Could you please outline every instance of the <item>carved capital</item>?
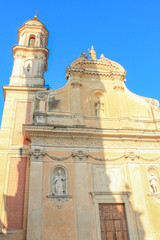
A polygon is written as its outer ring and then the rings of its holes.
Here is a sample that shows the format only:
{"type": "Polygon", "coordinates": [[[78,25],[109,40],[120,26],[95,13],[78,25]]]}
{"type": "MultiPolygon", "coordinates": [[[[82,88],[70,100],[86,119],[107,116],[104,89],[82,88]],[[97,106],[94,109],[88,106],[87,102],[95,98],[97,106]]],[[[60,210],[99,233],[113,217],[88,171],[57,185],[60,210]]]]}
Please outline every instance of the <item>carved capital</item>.
{"type": "Polygon", "coordinates": [[[118,81],[113,81],[113,89],[116,90],[124,90],[124,86],[122,80],[120,81],[116,80],[118,81]]]}
{"type": "Polygon", "coordinates": [[[82,85],[81,81],[77,80],[78,81],[73,81],[71,82],[71,86],[74,88],[80,88],[82,85]]]}
{"type": "Polygon", "coordinates": [[[76,150],[73,150],[72,155],[74,159],[74,161],[79,161],[82,162],[80,161],[86,162],[88,159],[88,153],[87,149],[80,149],[76,150]]]}
{"type": "Polygon", "coordinates": [[[31,162],[36,162],[43,161],[43,158],[45,154],[45,152],[43,148],[35,148],[33,149],[32,149],[29,151],[30,157],[31,162]]]}

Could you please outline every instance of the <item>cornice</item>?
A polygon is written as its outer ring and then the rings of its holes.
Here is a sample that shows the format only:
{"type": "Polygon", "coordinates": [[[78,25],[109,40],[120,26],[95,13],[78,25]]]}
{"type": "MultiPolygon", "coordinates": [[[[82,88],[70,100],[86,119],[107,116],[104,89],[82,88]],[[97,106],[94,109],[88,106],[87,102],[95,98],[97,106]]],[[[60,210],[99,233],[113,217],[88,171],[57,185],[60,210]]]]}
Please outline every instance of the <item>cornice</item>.
{"type": "Polygon", "coordinates": [[[95,68],[99,66],[103,66],[108,67],[113,71],[113,69],[115,69],[114,71],[126,73],[125,69],[118,63],[106,58],[100,59],[87,59],[79,58],[77,59],[71,64],[71,68],[84,68],[85,66],[87,67],[89,66],[95,68]]]}
{"type": "Polygon", "coordinates": [[[49,51],[47,48],[41,47],[35,47],[33,48],[26,46],[15,45],[15,47],[14,45],[12,49],[13,53],[13,57],[15,55],[17,51],[29,52],[33,54],[34,51],[34,53],[36,52],[40,52],[44,53],[44,54],[47,60],[49,51]]]}
{"type": "Polygon", "coordinates": [[[76,137],[83,138],[94,138],[103,139],[107,138],[116,139],[116,138],[121,139],[131,139],[156,140],[160,141],[160,131],[158,130],[154,131],[150,130],[133,130],[127,129],[123,130],[105,129],[88,128],[86,127],[82,128],[66,127],[55,127],[57,128],[46,126],[25,125],[23,125],[24,133],[24,135],[28,138],[32,137],[33,136],[38,137],[57,138],[78,138],[76,137]]]}
{"type": "Polygon", "coordinates": [[[68,67],[66,73],[66,77],[67,79],[70,75],[75,74],[83,74],[83,76],[86,75],[98,76],[105,77],[120,77],[121,82],[122,81],[125,81],[125,78],[126,72],[122,72],[110,71],[109,72],[105,71],[101,71],[97,70],[98,71],[85,69],[77,68],[72,68],[68,67]]]}
{"type": "Polygon", "coordinates": [[[16,92],[14,91],[22,92],[20,91],[26,92],[24,91],[29,92],[36,92],[44,90],[47,90],[47,88],[43,87],[29,87],[15,86],[3,86],[4,99],[5,97],[6,99],[6,92],[9,91],[13,91],[16,92]]]}

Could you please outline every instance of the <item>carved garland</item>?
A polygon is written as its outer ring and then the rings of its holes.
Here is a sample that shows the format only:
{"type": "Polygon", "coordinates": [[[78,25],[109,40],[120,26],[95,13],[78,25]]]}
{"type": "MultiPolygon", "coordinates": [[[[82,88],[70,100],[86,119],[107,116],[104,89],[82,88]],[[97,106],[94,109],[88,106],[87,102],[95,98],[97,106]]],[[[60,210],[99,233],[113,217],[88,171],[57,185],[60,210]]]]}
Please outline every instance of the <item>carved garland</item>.
{"type": "Polygon", "coordinates": [[[50,156],[47,152],[46,155],[47,156],[51,159],[55,161],[64,161],[71,157],[73,155],[71,154],[68,156],[64,157],[60,157],[50,156]]]}
{"type": "MultiPolygon", "coordinates": [[[[84,155],[87,155],[84,157],[88,157],[88,156],[97,161],[105,162],[106,161],[115,161],[119,160],[123,158],[129,158],[133,161],[136,159],[134,158],[142,159],[142,160],[151,162],[156,161],[160,158],[160,155],[156,156],[158,157],[152,158],[145,158],[141,156],[136,154],[133,152],[128,152],[130,153],[126,153],[118,157],[112,158],[107,158],[95,157],[90,154],[85,153],[84,155]]],[[[47,153],[44,154],[49,157],[51,159],[55,161],[64,161],[68,159],[72,156],[75,157],[75,152],[74,150],[71,154],[65,157],[61,157],[51,156],[47,153]]]]}

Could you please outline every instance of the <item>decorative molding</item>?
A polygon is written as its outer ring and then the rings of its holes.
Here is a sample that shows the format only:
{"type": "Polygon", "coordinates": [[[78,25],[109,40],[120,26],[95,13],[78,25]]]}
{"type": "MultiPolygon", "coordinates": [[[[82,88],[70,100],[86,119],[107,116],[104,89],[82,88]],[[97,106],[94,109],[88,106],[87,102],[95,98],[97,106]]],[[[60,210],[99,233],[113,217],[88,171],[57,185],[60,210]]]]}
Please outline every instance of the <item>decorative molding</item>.
{"type": "Polygon", "coordinates": [[[54,91],[52,90],[43,90],[45,91],[41,91],[37,92],[36,97],[38,100],[45,100],[50,92],[54,91]]]}
{"type": "Polygon", "coordinates": [[[113,61],[109,59],[104,57],[104,55],[101,55],[101,59],[85,59],[79,58],[77,59],[72,63],[70,68],[74,68],[72,67],[79,68],[84,69],[85,67],[89,68],[88,67],[92,68],[101,67],[106,68],[106,70],[111,71],[119,72],[123,73],[122,72],[126,74],[126,72],[122,66],[116,62],[113,61]]]}
{"type": "Polygon", "coordinates": [[[155,99],[150,98],[146,98],[147,102],[151,105],[150,106],[156,109],[159,107],[159,101],[155,99]]]}
{"type": "Polygon", "coordinates": [[[102,191],[96,191],[94,192],[90,192],[90,193],[93,198],[98,195],[99,196],[100,195],[104,196],[102,195],[113,195],[111,196],[116,195],[125,195],[129,196],[133,193],[132,192],[126,191],[104,191],[106,192],[102,191]]]}
{"type": "Polygon", "coordinates": [[[45,152],[43,148],[33,148],[35,149],[31,149],[29,150],[30,158],[31,162],[34,162],[43,161],[43,157],[45,156],[45,152]]]}
{"type": "Polygon", "coordinates": [[[98,71],[78,68],[71,68],[67,70],[66,78],[67,76],[67,79],[70,75],[74,73],[74,76],[77,72],[77,76],[78,75],[82,73],[85,75],[89,75],[93,76],[92,75],[100,77],[111,77],[113,81],[113,77],[120,77],[120,79],[124,79],[121,81],[125,81],[125,78],[126,72],[116,72],[112,71],[110,72],[98,71]]]}
{"type": "Polygon", "coordinates": [[[46,197],[49,199],[54,201],[56,206],[59,208],[61,208],[65,203],[65,202],[69,201],[72,197],[72,195],[47,195],[46,197]]]}
{"type": "Polygon", "coordinates": [[[72,155],[74,159],[74,161],[78,161],[83,162],[81,161],[86,162],[88,159],[88,153],[87,149],[75,149],[72,151],[72,155]]]}
{"type": "Polygon", "coordinates": [[[113,81],[113,89],[116,90],[124,90],[124,84],[122,82],[123,78],[122,80],[120,76],[120,79],[115,81],[113,81]]]}
{"type": "MultiPolygon", "coordinates": [[[[63,157],[52,156],[47,153],[45,153],[45,151],[41,149],[31,149],[29,152],[31,157],[31,161],[42,161],[39,159],[45,155],[48,156],[51,160],[58,161],[64,161],[68,159],[72,156],[73,157],[75,161],[87,161],[89,156],[90,157],[97,161],[103,162],[110,161],[117,161],[123,158],[129,159],[133,161],[137,158],[147,162],[154,162],[160,159],[160,155],[150,158],[145,158],[138,154],[132,151],[124,154],[117,157],[112,157],[108,158],[102,157],[96,157],[90,154],[89,154],[87,149],[74,149],[70,155],[63,157]]],[[[71,144],[75,144],[74,139],[72,139],[72,141],[67,140],[67,143],[71,144]]],[[[78,143],[80,144],[84,141],[80,139],[78,143]]],[[[42,141],[38,141],[39,144],[42,141]]],[[[53,142],[52,139],[51,142],[53,142]]],[[[59,143],[59,142],[60,141],[56,142],[59,143]]],[[[46,142],[45,143],[46,145],[46,142]]]]}
{"type": "Polygon", "coordinates": [[[127,158],[131,159],[133,162],[137,157],[139,160],[140,156],[139,155],[132,151],[130,152],[128,152],[124,154],[124,157],[127,158]]]}
{"type": "Polygon", "coordinates": [[[147,194],[151,199],[159,200],[157,201],[160,202],[160,192],[155,192],[157,193],[153,193],[147,194]]]}

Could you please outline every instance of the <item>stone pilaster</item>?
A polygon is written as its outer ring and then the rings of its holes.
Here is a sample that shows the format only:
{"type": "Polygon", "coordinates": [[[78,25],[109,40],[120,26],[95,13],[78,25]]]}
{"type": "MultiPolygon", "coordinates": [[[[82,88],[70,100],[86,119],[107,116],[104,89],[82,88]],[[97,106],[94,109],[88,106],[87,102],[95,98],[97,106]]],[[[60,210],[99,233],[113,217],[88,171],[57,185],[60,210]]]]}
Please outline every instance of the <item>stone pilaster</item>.
{"type": "Polygon", "coordinates": [[[80,80],[72,80],[71,84],[72,88],[72,108],[73,114],[81,114],[81,88],[82,84],[80,80]]]}
{"type": "Polygon", "coordinates": [[[87,167],[88,153],[86,149],[81,149],[77,150],[77,149],[73,151],[72,155],[75,161],[75,174],[76,180],[75,178],[76,186],[76,197],[77,201],[76,205],[77,209],[77,231],[78,239],[76,240],[92,240],[93,238],[92,233],[91,222],[92,222],[90,210],[89,195],[88,176],[87,167]]]}
{"type": "Polygon", "coordinates": [[[30,154],[30,174],[29,193],[28,215],[27,234],[27,240],[41,240],[42,224],[42,183],[43,163],[43,158],[45,154],[43,148],[37,148],[31,149],[30,154]]]}

